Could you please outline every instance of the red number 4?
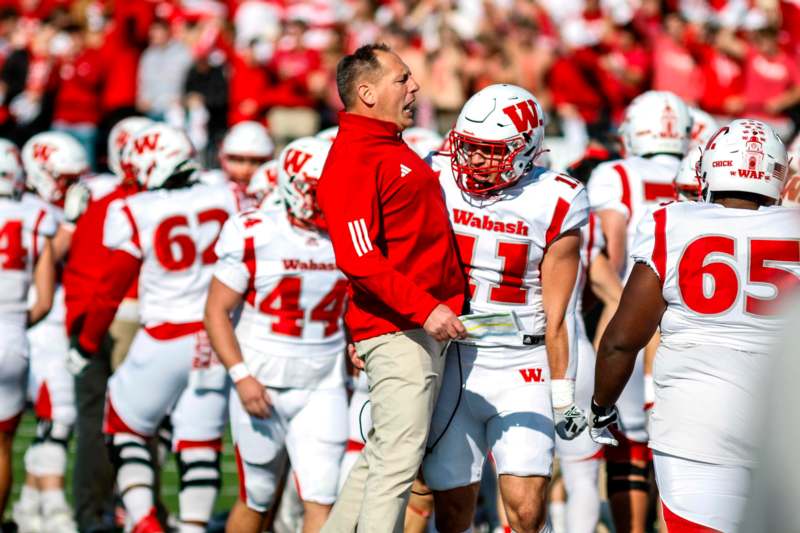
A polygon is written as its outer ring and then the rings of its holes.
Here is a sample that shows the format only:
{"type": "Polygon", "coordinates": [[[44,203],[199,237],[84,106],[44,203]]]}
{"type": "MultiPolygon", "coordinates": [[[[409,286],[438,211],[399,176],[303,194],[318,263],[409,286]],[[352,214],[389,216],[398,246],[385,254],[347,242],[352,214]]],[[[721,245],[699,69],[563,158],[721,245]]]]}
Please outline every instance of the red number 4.
{"type": "MultiPolygon", "coordinates": [[[[300,298],[302,287],[301,277],[288,276],[283,278],[263,300],[259,306],[259,310],[263,313],[275,316],[279,319],[272,324],[272,331],[289,336],[298,337],[302,336],[305,312],[300,306],[300,298]]],[[[339,331],[339,323],[346,296],[347,281],[339,279],[334,286],[310,312],[309,320],[325,322],[324,336],[327,337],[339,331]]]]}
{"type": "MultiPolygon", "coordinates": [[[[735,256],[736,241],[732,237],[720,236],[706,236],[689,243],[678,264],[678,287],[684,303],[692,310],[700,314],[719,314],[729,311],[737,301],[741,289],[737,271],[730,263],[707,258],[712,254],[731,257],[735,256]],[[713,279],[713,291],[707,294],[704,287],[704,279],[707,275],[713,279]]],[[[769,316],[775,313],[775,303],[785,289],[798,283],[798,277],[788,267],[770,266],[769,263],[800,263],[800,240],[777,240],[755,239],[749,242],[749,260],[748,283],[768,285],[774,288],[774,296],[770,298],[762,298],[745,292],[744,308],[746,313],[759,316],[769,316]]]]}
{"type": "Polygon", "coordinates": [[[26,265],[26,260],[27,250],[23,247],[22,236],[23,223],[18,220],[13,220],[7,222],[0,230],[0,269],[7,270],[24,270],[26,265]]]}

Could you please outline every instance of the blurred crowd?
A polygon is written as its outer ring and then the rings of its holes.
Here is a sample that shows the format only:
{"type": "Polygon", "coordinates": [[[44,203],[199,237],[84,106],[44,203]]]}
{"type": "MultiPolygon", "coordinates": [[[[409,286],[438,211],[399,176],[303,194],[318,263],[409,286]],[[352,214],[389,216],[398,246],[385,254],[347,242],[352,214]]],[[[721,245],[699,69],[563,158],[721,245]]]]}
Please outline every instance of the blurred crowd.
{"type": "Polygon", "coordinates": [[[562,135],[578,146],[611,133],[632,98],[647,89],[669,90],[718,117],[746,116],[768,121],[788,140],[800,121],[800,0],[135,0],[0,0],[0,135],[21,143],[37,132],[52,129],[70,132],[85,146],[96,169],[105,166],[104,142],[109,128],[121,118],[138,113],[185,128],[206,165],[215,165],[217,146],[229,125],[254,119],[267,125],[279,144],[335,124],[341,104],[335,89],[335,65],[341,56],[368,42],[383,41],[393,47],[411,68],[421,87],[416,106],[417,125],[445,133],[468,96],[491,83],[508,82],[523,86],[535,94],[548,112],[550,135],[562,135]]]}

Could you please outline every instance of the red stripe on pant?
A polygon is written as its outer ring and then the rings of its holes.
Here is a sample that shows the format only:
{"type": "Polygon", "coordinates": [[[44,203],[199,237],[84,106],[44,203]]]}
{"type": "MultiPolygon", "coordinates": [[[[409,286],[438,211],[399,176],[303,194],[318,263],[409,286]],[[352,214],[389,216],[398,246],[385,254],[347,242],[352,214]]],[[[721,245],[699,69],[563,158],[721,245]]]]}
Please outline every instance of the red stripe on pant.
{"type": "Polygon", "coordinates": [[[673,513],[662,500],[661,502],[663,510],[664,519],[669,533],[721,533],[720,531],[706,527],[688,520],[673,513]]]}
{"type": "Polygon", "coordinates": [[[243,503],[247,504],[247,497],[245,481],[245,474],[243,462],[237,446],[234,446],[234,450],[237,470],[238,471],[239,485],[239,498],[243,503]]]}

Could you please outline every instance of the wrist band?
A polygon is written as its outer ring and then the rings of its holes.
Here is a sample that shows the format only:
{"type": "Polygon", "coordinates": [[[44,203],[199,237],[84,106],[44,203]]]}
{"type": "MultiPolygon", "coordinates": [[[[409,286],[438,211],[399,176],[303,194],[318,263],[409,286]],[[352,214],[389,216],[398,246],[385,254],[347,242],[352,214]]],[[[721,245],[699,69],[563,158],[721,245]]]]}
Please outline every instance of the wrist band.
{"type": "Polygon", "coordinates": [[[555,379],[551,381],[551,393],[552,405],[554,409],[566,407],[574,403],[574,399],[575,381],[564,379],[555,379]]]}
{"type": "Polygon", "coordinates": [[[594,398],[592,398],[591,405],[591,410],[594,415],[599,416],[607,416],[613,412],[613,407],[607,407],[601,406],[595,402],[594,398]]]}
{"type": "Polygon", "coordinates": [[[234,384],[238,383],[238,382],[247,377],[252,376],[249,370],[244,362],[240,362],[228,368],[228,373],[230,377],[234,384]]]}

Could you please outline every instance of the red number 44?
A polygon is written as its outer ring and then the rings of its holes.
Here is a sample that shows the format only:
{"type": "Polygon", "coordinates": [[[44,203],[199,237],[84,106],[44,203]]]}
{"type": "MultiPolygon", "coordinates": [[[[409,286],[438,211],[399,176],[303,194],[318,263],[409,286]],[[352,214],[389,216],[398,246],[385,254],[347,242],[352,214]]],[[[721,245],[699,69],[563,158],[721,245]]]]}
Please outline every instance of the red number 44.
{"type": "MultiPolygon", "coordinates": [[[[733,238],[725,236],[706,236],[692,241],[685,249],[678,265],[678,287],[684,303],[696,313],[709,315],[725,313],[732,308],[738,299],[741,290],[739,274],[731,263],[712,258],[708,259],[709,255],[734,257],[737,243],[733,238]],[[707,275],[713,280],[713,290],[709,293],[705,290],[704,281],[707,275]]],[[[775,263],[793,263],[796,269],[800,260],[800,240],[782,240],[754,239],[749,241],[749,270],[747,276],[748,283],[773,287],[774,297],[762,298],[745,292],[744,309],[746,313],[759,316],[769,316],[775,313],[775,304],[784,290],[799,283],[798,277],[788,265],[776,267],[775,263]]]]}
{"type": "MultiPolygon", "coordinates": [[[[303,332],[303,323],[306,311],[300,307],[300,298],[302,287],[302,281],[300,277],[288,276],[283,278],[261,302],[258,309],[263,313],[275,316],[277,320],[272,325],[272,332],[300,338],[303,332]]],[[[327,337],[339,331],[339,322],[346,297],[347,281],[340,278],[333,287],[317,304],[311,311],[308,318],[312,321],[319,321],[325,324],[324,336],[327,337]]]]}

